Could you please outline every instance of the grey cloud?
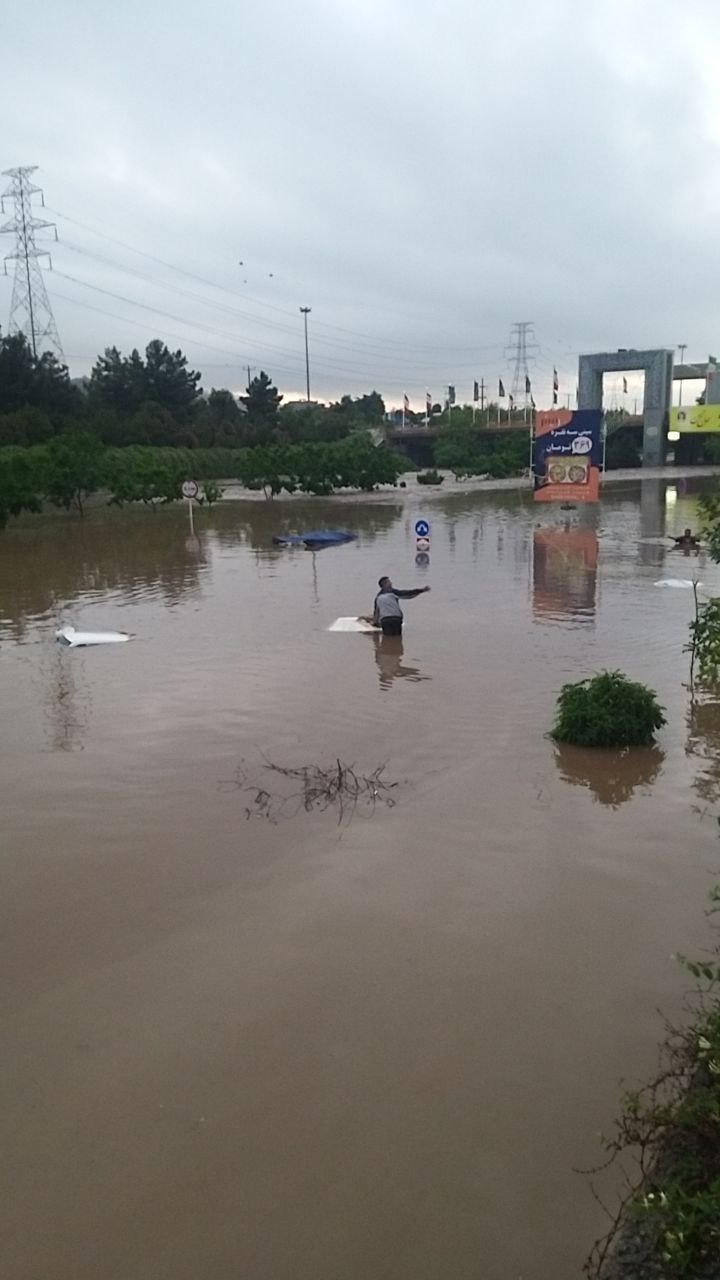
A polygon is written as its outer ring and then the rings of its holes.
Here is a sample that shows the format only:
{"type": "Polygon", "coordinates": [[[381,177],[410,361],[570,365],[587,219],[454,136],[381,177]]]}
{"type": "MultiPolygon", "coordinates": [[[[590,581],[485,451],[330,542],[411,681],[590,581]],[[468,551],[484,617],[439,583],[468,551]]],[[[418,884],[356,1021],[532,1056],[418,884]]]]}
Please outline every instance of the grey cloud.
{"type": "MultiPolygon", "coordinates": [[[[58,217],[57,275],[47,279],[73,372],[85,371],[104,344],[140,345],[156,334],[182,344],[209,384],[239,386],[244,364],[264,365],[290,394],[303,385],[303,353],[299,305],[309,305],[314,388],[322,396],[377,387],[395,397],[454,381],[468,390],[475,375],[493,383],[508,371],[503,352],[512,320],[533,318],[542,350],[535,377],[539,400],[548,396],[552,363],[573,383],[576,350],[685,341],[698,357],[714,346],[715,287],[711,269],[718,209],[712,87],[704,70],[717,48],[711,0],[688,4],[509,0],[501,7],[454,0],[441,7],[432,0],[307,0],[303,6],[278,0],[243,8],[220,1],[105,6],[62,0],[47,8],[34,1],[5,16],[5,98],[22,104],[14,136],[3,138],[3,166],[36,162],[49,205],[76,220],[229,289],[216,292],[58,217]],[[129,300],[94,292],[59,276],[60,271],[129,300]],[[170,284],[204,295],[206,304],[172,291],[170,284]],[[173,317],[141,311],[136,301],[173,317]]],[[[0,287],[0,318],[8,313],[9,284],[0,287]]]]}

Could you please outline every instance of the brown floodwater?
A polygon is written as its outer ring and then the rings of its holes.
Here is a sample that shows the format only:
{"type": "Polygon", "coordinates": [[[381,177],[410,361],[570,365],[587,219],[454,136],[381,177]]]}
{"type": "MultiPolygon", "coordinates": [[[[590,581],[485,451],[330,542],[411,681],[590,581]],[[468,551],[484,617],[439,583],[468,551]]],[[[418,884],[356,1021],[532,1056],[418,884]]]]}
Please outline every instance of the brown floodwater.
{"type": "Polygon", "coordinates": [[[653,585],[661,578],[699,576],[720,592],[719,568],[666,550],[660,536],[696,522],[694,493],[651,481],[608,490],[600,507],[584,512],[537,511],[521,493],[388,496],[379,501],[230,502],[197,516],[191,538],[185,510],[94,511],[87,521],[43,517],[0,534],[2,1041],[2,1276],[7,1280],[413,1280],[576,1280],[603,1215],[575,1168],[598,1161],[598,1132],[611,1129],[622,1077],[635,1081],[654,1068],[661,1018],[680,1011],[684,985],[671,954],[705,945],[704,895],[720,862],[714,813],[720,793],[720,716],[707,705],[690,717],[684,684],[691,592],[653,585]],[[562,682],[616,666],[656,687],[670,719],[656,747],[625,758],[556,748],[546,736],[562,682]],[[284,794],[295,785],[263,769],[263,757],[288,767],[346,761],[368,775],[384,762],[393,800],[338,823],[336,813],[264,806],[233,778],[284,794]],[[402,642],[326,631],[334,617],[368,611],[380,573],[402,586],[431,583],[433,593],[408,603],[402,642]],[[358,542],[312,554],[270,546],[274,529],[349,525],[358,542]],[[59,623],[134,632],[131,644],[67,651],[52,638],[59,623]],[[414,519],[432,519],[430,564],[415,566],[414,519]]]}

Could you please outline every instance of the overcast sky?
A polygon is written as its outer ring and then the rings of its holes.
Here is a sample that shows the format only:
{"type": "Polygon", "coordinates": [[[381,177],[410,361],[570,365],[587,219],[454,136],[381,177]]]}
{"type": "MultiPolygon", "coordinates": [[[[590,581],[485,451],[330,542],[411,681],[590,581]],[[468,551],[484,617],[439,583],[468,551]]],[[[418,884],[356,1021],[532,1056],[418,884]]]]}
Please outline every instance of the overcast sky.
{"type": "MultiPolygon", "coordinates": [[[[4,110],[0,168],[34,163],[59,233],[46,280],[72,375],[88,372],[99,349],[114,343],[124,351],[158,336],[186,351],[206,386],[243,387],[246,365],[265,368],[289,398],[305,392],[301,305],[309,306],[311,390],[320,399],[377,388],[396,404],[405,390],[419,407],[428,386],[437,400],[455,382],[459,401],[471,399],[473,378],[512,382],[512,361],[504,353],[514,321],[532,321],[538,348],[531,375],[538,407],[549,404],[553,364],[559,368],[562,400],[575,391],[577,352],[688,344],[687,358],[704,359],[719,347],[717,246],[720,223],[720,74],[717,0],[338,0],[204,0],[126,0],[114,6],[94,0],[29,0],[3,9],[1,61],[4,110]]],[[[0,324],[7,326],[12,280],[0,278],[0,324]]],[[[621,398],[621,377],[606,379],[607,402],[621,398]]]]}

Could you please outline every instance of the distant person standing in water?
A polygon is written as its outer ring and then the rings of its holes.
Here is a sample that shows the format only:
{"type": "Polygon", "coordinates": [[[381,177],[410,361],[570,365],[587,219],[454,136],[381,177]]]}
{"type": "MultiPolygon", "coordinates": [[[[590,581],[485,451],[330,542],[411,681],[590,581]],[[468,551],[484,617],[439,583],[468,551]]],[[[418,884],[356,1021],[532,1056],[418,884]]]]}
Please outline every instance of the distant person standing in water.
{"type": "Polygon", "coordinates": [[[379,591],[375,598],[372,620],[373,624],[381,628],[384,635],[398,636],[402,634],[403,615],[399,600],[404,599],[411,599],[430,591],[430,586],[409,590],[401,590],[394,587],[389,577],[384,576],[379,579],[379,591]]]}
{"type": "Polygon", "coordinates": [[[691,529],[687,527],[681,536],[673,536],[673,540],[675,544],[675,549],[684,549],[686,550],[699,549],[700,545],[699,539],[693,534],[691,529]]]}

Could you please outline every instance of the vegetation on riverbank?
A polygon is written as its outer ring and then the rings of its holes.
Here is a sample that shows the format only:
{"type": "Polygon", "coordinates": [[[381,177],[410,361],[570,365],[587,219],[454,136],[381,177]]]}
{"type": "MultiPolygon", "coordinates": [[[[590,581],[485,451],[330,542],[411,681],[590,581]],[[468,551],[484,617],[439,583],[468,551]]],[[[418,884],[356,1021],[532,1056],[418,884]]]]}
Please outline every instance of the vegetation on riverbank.
{"type": "Polygon", "coordinates": [[[241,450],[132,447],[107,449],[91,432],[69,432],[53,438],[47,445],[0,449],[0,528],[23,511],[38,512],[45,501],[83,514],[88,497],[100,491],[107,492],[109,502],[119,505],[138,501],[152,506],[180,498],[182,481],[190,477],[205,483],[203,498],[210,503],[219,495],[214,480],[236,478],[249,489],[262,490],[268,499],[284,491],[328,495],[341,487],[369,491],[379,484],[395,484],[404,464],[385,446],[376,446],[368,433],[355,432],[349,439],[330,444],[274,445],[241,450]]]}
{"type": "MultiPolygon", "coordinates": [[[[604,1142],[609,1164],[629,1155],[634,1161],[635,1174],[615,1212],[608,1211],[612,1223],[608,1232],[594,1247],[584,1269],[595,1280],[720,1280],[720,884],[710,891],[709,923],[714,932],[714,945],[701,958],[676,957],[696,984],[687,1002],[688,1018],[684,1027],[667,1026],[658,1073],[642,1087],[624,1092],[614,1134],[604,1142]]],[[[693,714],[714,702],[720,680],[720,598],[700,602],[695,584],[695,611],[687,647],[691,655],[690,686],[693,714]]],[[[720,490],[715,490],[699,499],[704,519],[703,537],[713,561],[720,562],[720,490]]]]}
{"type": "MultiPolygon", "coordinates": [[[[632,1277],[697,1279],[720,1276],[720,940],[706,958],[691,960],[684,956],[676,957],[697,984],[689,1002],[691,1019],[685,1028],[668,1027],[657,1075],[640,1089],[626,1091],[613,1136],[604,1142],[609,1159],[602,1168],[628,1153],[634,1159],[636,1175],[612,1219],[610,1230],[594,1247],[584,1269],[593,1280],[628,1280],[632,1277]]],[[[711,889],[708,916],[714,929],[720,928],[720,885],[711,889]]]]}
{"type": "Polygon", "coordinates": [[[203,393],[200,373],[190,369],[182,350],[172,351],[158,338],[149,343],[142,355],[136,350],[125,356],[114,346],[97,358],[89,378],[73,383],[68,369],[47,352],[36,357],[22,334],[0,336],[0,446],[26,447],[46,444],[58,435],[75,431],[93,435],[107,447],[147,446],[188,448],[253,448],[261,446],[336,443],[354,434],[382,426],[386,407],[377,391],[354,398],[347,395],[331,405],[298,403],[286,405],[266,371],[251,379],[241,396],[223,387],[203,393]]]}
{"type": "Polygon", "coordinates": [[[529,464],[529,451],[528,436],[520,433],[475,429],[471,422],[457,421],[443,428],[435,441],[433,450],[435,465],[453,471],[457,478],[476,475],[487,475],[493,478],[503,479],[522,474],[529,464]]]}
{"type": "Polygon", "coordinates": [[[125,356],[114,347],[106,349],[81,387],[71,382],[68,369],[47,352],[35,357],[22,334],[0,337],[0,528],[22,511],[38,511],[45,501],[83,514],[88,497],[102,490],[114,504],[140,502],[153,506],[178,499],[184,478],[205,482],[204,501],[217,498],[216,479],[233,479],[272,498],[283,491],[327,495],[342,487],[370,491],[377,485],[396,483],[404,465],[390,450],[374,441],[371,432],[383,423],[385,405],[376,391],[356,398],[345,396],[336,404],[282,406],[282,397],[264,370],[251,380],[240,398],[224,388],[202,395],[201,374],[188,368],[186,356],[154,339],[142,355],[136,350],[125,356]]]}

